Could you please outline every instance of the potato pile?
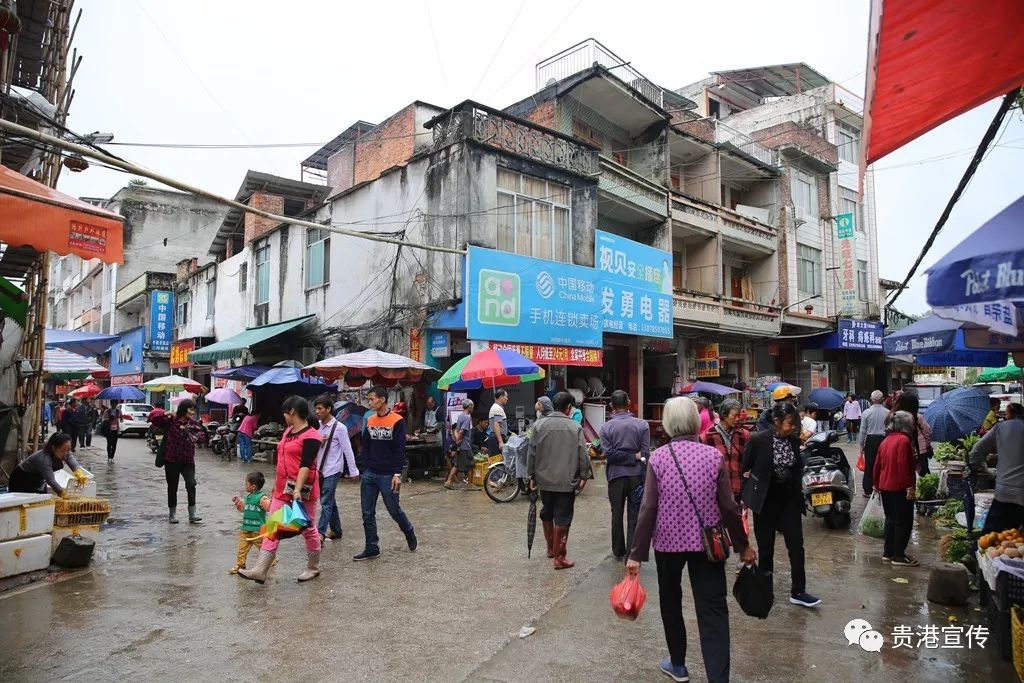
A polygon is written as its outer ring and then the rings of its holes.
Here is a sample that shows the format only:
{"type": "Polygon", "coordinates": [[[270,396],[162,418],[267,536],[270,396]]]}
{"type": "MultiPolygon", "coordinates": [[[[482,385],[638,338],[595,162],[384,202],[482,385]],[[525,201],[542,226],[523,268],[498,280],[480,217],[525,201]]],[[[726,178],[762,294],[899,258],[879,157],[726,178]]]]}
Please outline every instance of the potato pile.
{"type": "Polygon", "coordinates": [[[1013,558],[1024,558],[1024,539],[1018,529],[1011,529],[1000,532],[992,532],[981,537],[978,541],[979,548],[985,551],[986,555],[991,559],[1001,556],[1013,558]]]}

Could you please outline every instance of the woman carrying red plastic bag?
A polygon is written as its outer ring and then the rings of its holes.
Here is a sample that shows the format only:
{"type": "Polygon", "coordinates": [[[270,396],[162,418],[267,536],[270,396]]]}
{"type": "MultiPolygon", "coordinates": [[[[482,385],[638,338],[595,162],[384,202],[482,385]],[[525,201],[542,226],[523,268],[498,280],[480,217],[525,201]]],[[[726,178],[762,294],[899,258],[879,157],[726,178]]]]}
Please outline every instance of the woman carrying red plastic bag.
{"type": "MultiPolygon", "coordinates": [[[[287,427],[278,445],[275,483],[268,518],[273,517],[278,510],[297,501],[301,502],[306,512],[307,524],[300,533],[306,541],[307,567],[296,579],[301,582],[311,580],[319,575],[320,538],[314,523],[320,497],[318,475],[314,465],[322,441],[319,432],[307,424],[310,412],[308,400],[297,396],[290,396],[282,405],[283,420],[287,427]]],[[[278,549],[281,535],[275,533],[264,539],[255,568],[239,570],[239,576],[261,583],[265,581],[278,549]]]]}
{"type": "Polygon", "coordinates": [[[618,617],[633,621],[637,618],[646,600],[646,592],[640,583],[638,574],[632,573],[628,575],[613,588],[610,597],[611,606],[618,617]]]}
{"type": "Polygon", "coordinates": [[[670,656],[660,663],[661,671],[677,682],[689,680],[686,664],[686,632],[682,614],[682,576],[684,568],[688,569],[701,636],[701,646],[708,681],[715,683],[729,681],[730,644],[725,563],[730,542],[744,562],[756,562],[756,553],[749,545],[730,482],[730,476],[721,453],[713,447],[697,442],[700,420],[694,401],[680,397],[667,401],[663,414],[663,428],[673,440],[651,453],[633,548],[627,566],[628,576],[637,577],[641,562],[648,561],[649,549],[653,540],[658,576],[660,609],[670,656]]]}

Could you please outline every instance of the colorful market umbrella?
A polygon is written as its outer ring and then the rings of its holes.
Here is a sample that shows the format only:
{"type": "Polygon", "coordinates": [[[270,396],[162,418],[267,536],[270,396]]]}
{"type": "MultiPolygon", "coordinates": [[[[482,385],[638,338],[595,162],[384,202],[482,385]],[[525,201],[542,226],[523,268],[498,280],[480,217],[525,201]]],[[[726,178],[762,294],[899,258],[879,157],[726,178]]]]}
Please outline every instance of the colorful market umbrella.
{"type": "Polygon", "coordinates": [[[200,384],[186,377],[175,375],[168,375],[143,383],[140,387],[144,390],[155,392],[162,392],[175,393],[185,391],[194,394],[202,393],[204,389],[200,384]]]}
{"type": "Polygon", "coordinates": [[[226,405],[237,405],[244,402],[241,396],[232,390],[227,388],[220,388],[209,392],[206,396],[206,401],[226,405]]]}
{"type": "Polygon", "coordinates": [[[492,388],[534,381],[544,378],[544,370],[518,352],[506,349],[487,349],[462,359],[454,364],[437,382],[439,389],[443,390],[458,391],[486,388],[492,388]]]}
{"type": "Polygon", "coordinates": [[[811,391],[808,396],[808,400],[819,408],[827,410],[833,410],[839,408],[843,403],[845,399],[844,395],[839,391],[829,387],[820,387],[811,391]]]}
{"type": "Polygon", "coordinates": [[[96,397],[97,399],[106,400],[135,401],[140,401],[145,399],[145,394],[135,387],[123,385],[121,386],[115,386],[104,388],[96,397]]]}
{"type": "Polygon", "coordinates": [[[272,391],[285,395],[298,395],[308,397],[314,397],[330,391],[336,391],[337,386],[333,384],[326,384],[323,379],[306,375],[301,367],[292,361],[282,361],[250,382],[246,387],[253,392],[263,392],[272,391]]]}
{"type": "Polygon", "coordinates": [[[968,387],[955,389],[939,396],[929,405],[924,414],[924,418],[931,428],[933,442],[945,442],[957,440],[975,432],[982,424],[989,410],[990,397],[981,389],[968,387]]]}
{"type": "Polygon", "coordinates": [[[43,370],[53,379],[83,379],[91,375],[102,376],[110,372],[93,360],[72,352],[59,348],[45,348],[44,354],[43,370]]]}
{"type": "Polygon", "coordinates": [[[407,357],[374,349],[367,349],[363,351],[338,355],[309,365],[304,368],[305,373],[322,377],[329,381],[344,379],[347,386],[360,386],[366,382],[391,386],[397,383],[408,384],[418,382],[425,373],[437,372],[437,369],[407,357]]]}
{"type": "Polygon", "coordinates": [[[101,392],[101,388],[95,384],[90,383],[83,386],[68,393],[68,397],[78,398],[95,397],[101,392]]]}
{"type": "Polygon", "coordinates": [[[695,381],[683,387],[680,393],[684,394],[693,393],[708,393],[716,395],[726,395],[741,392],[737,389],[715,383],[702,381],[695,381]]]}
{"type": "Polygon", "coordinates": [[[1022,378],[1022,371],[1011,358],[1006,366],[999,368],[990,368],[979,374],[975,383],[983,383],[1007,381],[1020,381],[1022,378]]]}

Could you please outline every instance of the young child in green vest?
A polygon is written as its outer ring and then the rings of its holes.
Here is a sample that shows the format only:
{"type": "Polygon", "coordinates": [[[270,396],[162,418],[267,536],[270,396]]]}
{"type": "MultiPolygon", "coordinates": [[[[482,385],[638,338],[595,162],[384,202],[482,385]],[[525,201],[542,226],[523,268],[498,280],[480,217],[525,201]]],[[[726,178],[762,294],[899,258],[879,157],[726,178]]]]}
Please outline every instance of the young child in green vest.
{"type": "Polygon", "coordinates": [[[265,481],[264,476],[260,471],[248,473],[245,479],[245,497],[234,496],[232,500],[238,510],[243,513],[235,566],[229,570],[229,574],[237,574],[239,570],[245,568],[247,557],[251,548],[258,546],[262,541],[260,530],[265,521],[270,504],[270,496],[262,491],[265,481]]]}

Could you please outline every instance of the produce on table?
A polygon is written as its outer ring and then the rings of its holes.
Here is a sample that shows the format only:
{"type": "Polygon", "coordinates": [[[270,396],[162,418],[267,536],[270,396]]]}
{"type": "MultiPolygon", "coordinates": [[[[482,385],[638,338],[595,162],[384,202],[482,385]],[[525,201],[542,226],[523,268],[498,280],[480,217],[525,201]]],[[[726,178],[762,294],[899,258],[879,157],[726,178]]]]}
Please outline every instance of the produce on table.
{"type": "Polygon", "coordinates": [[[980,549],[985,551],[986,555],[991,559],[1001,556],[1012,558],[1024,558],[1024,538],[1019,529],[1010,529],[1000,532],[991,532],[982,536],[978,540],[978,545],[980,549]]]}
{"type": "Polygon", "coordinates": [[[948,499],[936,512],[934,516],[936,523],[942,526],[951,527],[956,523],[956,514],[964,511],[964,505],[962,500],[958,499],[948,499]]]}
{"type": "Polygon", "coordinates": [[[971,543],[966,529],[957,529],[941,538],[939,542],[939,552],[945,561],[953,563],[961,562],[963,557],[970,554],[971,548],[971,543]]]}
{"type": "Polygon", "coordinates": [[[962,460],[959,455],[959,451],[954,443],[947,442],[933,444],[933,454],[934,458],[937,462],[942,463],[959,460],[962,460]]]}
{"type": "Polygon", "coordinates": [[[917,480],[916,489],[917,499],[924,501],[933,500],[937,492],[939,481],[939,474],[928,474],[920,476],[917,480]]]}

